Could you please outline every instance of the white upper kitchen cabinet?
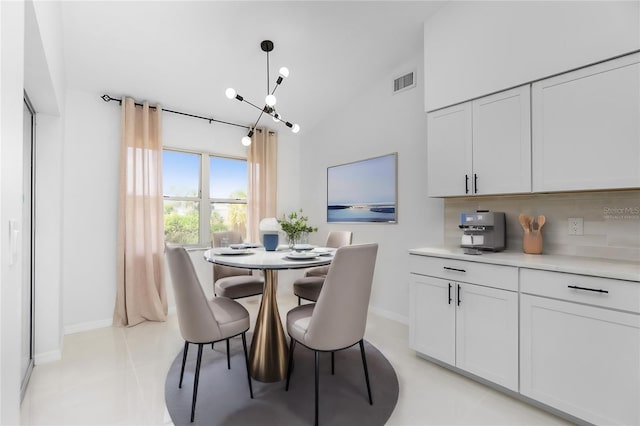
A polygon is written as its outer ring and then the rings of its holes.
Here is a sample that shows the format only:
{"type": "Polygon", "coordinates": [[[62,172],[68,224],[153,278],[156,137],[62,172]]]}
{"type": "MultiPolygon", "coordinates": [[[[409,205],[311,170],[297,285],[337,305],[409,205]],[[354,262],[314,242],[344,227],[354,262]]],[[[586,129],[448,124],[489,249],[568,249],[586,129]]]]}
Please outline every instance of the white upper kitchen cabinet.
{"type": "Polygon", "coordinates": [[[531,139],[530,84],[481,98],[473,101],[473,188],[474,194],[495,194],[524,193],[531,192],[531,139]]]}
{"type": "Polygon", "coordinates": [[[433,197],[456,196],[461,196],[470,194],[472,190],[471,186],[472,152],[472,108],[470,102],[464,103],[429,113],[427,127],[427,173],[428,177],[427,186],[428,195],[433,197]]]}
{"type": "Polygon", "coordinates": [[[615,189],[640,187],[640,54],[636,53],[534,83],[532,89],[533,140],[532,144],[533,162],[533,192],[615,189]]]}
{"type": "Polygon", "coordinates": [[[531,192],[530,85],[523,86],[429,113],[427,134],[428,170],[428,195],[434,197],[520,193],[531,192]]]}

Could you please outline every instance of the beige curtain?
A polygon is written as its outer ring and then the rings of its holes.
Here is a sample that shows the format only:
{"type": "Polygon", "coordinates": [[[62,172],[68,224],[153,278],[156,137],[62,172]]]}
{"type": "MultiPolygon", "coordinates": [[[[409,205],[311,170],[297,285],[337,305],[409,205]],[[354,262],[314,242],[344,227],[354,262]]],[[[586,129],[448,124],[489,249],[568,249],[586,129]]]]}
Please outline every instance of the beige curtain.
{"type": "Polygon", "coordinates": [[[147,103],[136,107],[133,99],[127,98],[122,101],[121,122],[121,136],[117,252],[117,292],[113,324],[120,326],[131,326],[147,320],[165,321],[167,316],[167,303],[164,278],[163,197],[162,186],[162,173],[161,110],[160,106],[151,109],[147,103]]]}
{"type": "Polygon", "coordinates": [[[271,130],[257,128],[252,137],[252,142],[248,149],[248,169],[249,179],[248,210],[247,216],[249,229],[248,236],[251,242],[259,242],[259,223],[263,218],[276,217],[277,211],[276,203],[277,199],[277,133],[271,130]]]}

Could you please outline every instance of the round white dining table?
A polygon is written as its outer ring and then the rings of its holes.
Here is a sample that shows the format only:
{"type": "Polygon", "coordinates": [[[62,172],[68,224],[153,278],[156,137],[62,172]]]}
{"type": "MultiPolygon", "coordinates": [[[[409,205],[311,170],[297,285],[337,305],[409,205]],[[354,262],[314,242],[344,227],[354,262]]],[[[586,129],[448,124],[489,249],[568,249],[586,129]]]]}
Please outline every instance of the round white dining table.
{"type": "Polygon", "coordinates": [[[331,264],[334,255],[319,255],[310,259],[291,259],[286,257],[293,252],[289,250],[266,251],[262,249],[248,249],[232,253],[229,249],[214,248],[204,252],[204,258],[209,262],[227,266],[259,270],[263,270],[265,280],[263,293],[254,330],[249,357],[249,362],[251,375],[254,379],[264,382],[282,381],[286,376],[288,357],[288,347],[278,309],[276,296],[277,284],[277,271],[284,269],[299,269],[331,264]]]}

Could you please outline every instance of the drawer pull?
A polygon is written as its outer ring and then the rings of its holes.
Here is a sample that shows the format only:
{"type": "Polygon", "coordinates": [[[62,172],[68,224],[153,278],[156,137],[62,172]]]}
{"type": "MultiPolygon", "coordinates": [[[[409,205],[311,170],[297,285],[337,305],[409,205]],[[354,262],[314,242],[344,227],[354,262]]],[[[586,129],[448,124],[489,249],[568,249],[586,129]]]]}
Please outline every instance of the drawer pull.
{"type": "Polygon", "coordinates": [[[451,304],[452,300],[451,294],[452,284],[450,283],[448,283],[448,304],[451,304]]]}
{"type": "Polygon", "coordinates": [[[607,290],[599,289],[595,289],[577,286],[569,285],[568,288],[572,288],[572,289],[589,291],[593,292],[604,293],[608,294],[610,292],[607,290]]]}
{"type": "Polygon", "coordinates": [[[459,272],[466,273],[466,270],[456,268],[446,267],[447,266],[443,267],[446,271],[447,270],[459,272]]]}
{"type": "Polygon", "coordinates": [[[457,305],[459,306],[461,302],[460,295],[460,291],[461,287],[459,283],[457,286],[457,305]]]}

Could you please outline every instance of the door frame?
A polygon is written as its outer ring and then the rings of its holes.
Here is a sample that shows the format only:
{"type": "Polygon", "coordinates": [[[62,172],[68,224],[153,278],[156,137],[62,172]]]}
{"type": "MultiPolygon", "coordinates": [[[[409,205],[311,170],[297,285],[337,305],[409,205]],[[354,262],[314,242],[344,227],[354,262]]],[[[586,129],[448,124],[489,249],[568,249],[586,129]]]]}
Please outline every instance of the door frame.
{"type": "Polygon", "coordinates": [[[36,197],[35,191],[36,187],[35,183],[36,173],[36,152],[35,148],[36,134],[36,112],[25,90],[24,93],[24,104],[31,113],[31,137],[29,141],[24,140],[23,143],[29,143],[31,147],[30,152],[31,159],[30,164],[24,164],[23,167],[30,167],[31,183],[31,189],[30,194],[31,198],[30,227],[30,232],[28,237],[31,241],[30,248],[30,301],[29,305],[30,323],[30,340],[29,344],[30,352],[30,359],[25,374],[21,378],[20,398],[23,399],[27,388],[34,365],[35,343],[35,227],[36,197]]]}

